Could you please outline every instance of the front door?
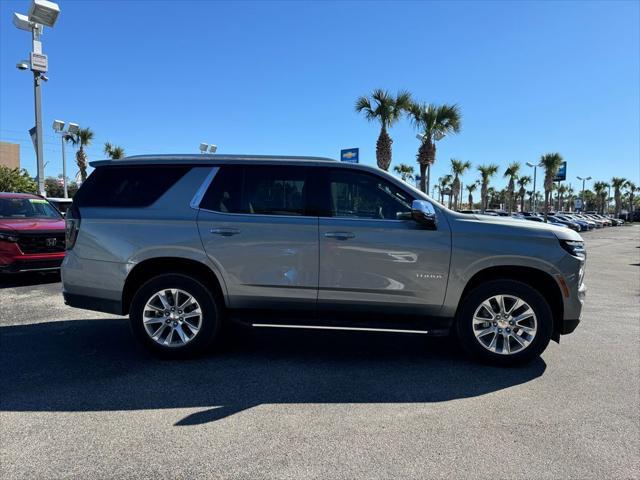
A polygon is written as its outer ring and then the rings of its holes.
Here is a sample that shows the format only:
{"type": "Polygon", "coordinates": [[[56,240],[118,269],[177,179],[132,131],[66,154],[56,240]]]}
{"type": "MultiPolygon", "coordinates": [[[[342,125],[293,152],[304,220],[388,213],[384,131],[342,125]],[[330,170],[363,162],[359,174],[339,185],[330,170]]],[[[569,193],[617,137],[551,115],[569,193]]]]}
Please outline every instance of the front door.
{"type": "Polygon", "coordinates": [[[198,226],[206,253],[222,274],[226,283],[230,308],[243,309],[285,307],[290,310],[315,311],[318,285],[318,217],[307,215],[308,172],[306,167],[270,165],[227,165],[220,168],[202,201],[198,219],[198,226]]]}
{"type": "Polygon", "coordinates": [[[320,270],[318,306],[320,310],[348,314],[355,311],[366,314],[366,318],[393,321],[403,314],[437,315],[444,301],[449,267],[451,242],[448,224],[441,222],[435,230],[429,230],[409,218],[413,197],[409,190],[405,191],[380,175],[352,169],[336,168],[325,172],[325,195],[331,200],[327,212],[319,220],[320,270]]]}

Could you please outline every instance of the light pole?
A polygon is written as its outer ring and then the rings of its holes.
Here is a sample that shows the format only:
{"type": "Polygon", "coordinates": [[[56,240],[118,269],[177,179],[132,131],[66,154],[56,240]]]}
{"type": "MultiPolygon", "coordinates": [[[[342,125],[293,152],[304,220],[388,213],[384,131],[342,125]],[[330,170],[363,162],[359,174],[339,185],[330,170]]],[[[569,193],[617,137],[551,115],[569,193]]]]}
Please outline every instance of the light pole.
{"type": "MultiPolygon", "coordinates": [[[[59,6],[55,3],[47,0],[32,0],[27,16],[22,14],[14,13],[13,20],[14,25],[21,30],[30,31],[32,35],[32,48],[29,65],[34,77],[35,131],[35,142],[36,150],[38,191],[40,195],[45,195],[43,144],[43,138],[41,106],[41,82],[49,79],[44,75],[48,69],[48,57],[42,53],[42,45],[40,39],[44,26],[53,27],[60,12],[59,6]]],[[[16,65],[19,69],[24,70],[25,61],[16,65]]]]}
{"type": "Polygon", "coordinates": [[[541,162],[540,164],[533,164],[529,162],[526,162],[526,165],[533,168],[534,169],[533,184],[533,213],[537,213],[537,198],[536,181],[537,167],[541,167],[542,166],[541,162]]]}
{"type": "Polygon", "coordinates": [[[65,122],[58,120],[54,120],[52,127],[56,133],[60,134],[61,137],[63,173],[63,178],[64,198],[68,198],[68,193],[66,169],[66,160],[65,145],[67,137],[71,137],[75,140],[77,137],[79,130],[79,125],[75,123],[69,123],[66,131],[64,130],[65,122]]]}
{"type": "Polygon", "coordinates": [[[217,150],[217,145],[214,144],[200,143],[199,149],[201,154],[205,154],[208,152],[207,151],[212,154],[216,152],[217,150]]]}
{"type": "Polygon", "coordinates": [[[586,206],[585,201],[585,182],[592,179],[590,176],[585,178],[578,176],[577,175],[577,179],[582,181],[582,209],[580,210],[584,211],[586,206]]]}

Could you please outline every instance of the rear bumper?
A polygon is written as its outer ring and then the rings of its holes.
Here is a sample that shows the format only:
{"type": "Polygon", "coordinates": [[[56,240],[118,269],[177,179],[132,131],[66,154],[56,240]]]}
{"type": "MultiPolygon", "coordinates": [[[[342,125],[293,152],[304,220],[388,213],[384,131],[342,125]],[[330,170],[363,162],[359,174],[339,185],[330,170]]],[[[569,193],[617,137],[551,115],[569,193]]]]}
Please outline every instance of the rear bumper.
{"type": "Polygon", "coordinates": [[[123,314],[122,309],[122,303],[118,301],[101,298],[87,296],[83,295],[73,294],[67,292],[63,292],[64,302],[66,305],[77,308],[121,315],[123,314]]]}

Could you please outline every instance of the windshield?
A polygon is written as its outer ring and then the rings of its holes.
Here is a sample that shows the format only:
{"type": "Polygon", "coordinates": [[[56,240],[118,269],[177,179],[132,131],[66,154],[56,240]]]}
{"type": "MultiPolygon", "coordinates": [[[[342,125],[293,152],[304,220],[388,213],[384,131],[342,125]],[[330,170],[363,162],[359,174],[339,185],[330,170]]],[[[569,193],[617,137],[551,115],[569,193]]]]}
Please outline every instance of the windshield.
{"type": "Polygon", "coordinates": [[[0,198],[0,218],[45,218],[60,219],[61,217],[57,210],[45,199],[35,198],[0,198]]]}

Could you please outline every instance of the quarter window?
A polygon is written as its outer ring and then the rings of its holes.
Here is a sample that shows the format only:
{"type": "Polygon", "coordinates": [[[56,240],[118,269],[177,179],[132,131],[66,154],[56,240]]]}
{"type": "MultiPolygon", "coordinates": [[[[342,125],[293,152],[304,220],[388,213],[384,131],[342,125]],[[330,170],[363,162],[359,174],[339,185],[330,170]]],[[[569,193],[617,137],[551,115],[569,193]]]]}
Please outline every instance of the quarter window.
{"type": "Polygon", "coordinates": [[[336,217],[378,219],[391,219],[395,220],[406,218],[411,211],[412,198],[406,193],[389,182],[377,176],[364,173],[344,170],[331,170],[329,174],[329,184],[331,205],[330,210],[331,216],[336,217]]]}
{"type": "Polygon", "coordinates": [[[154,203],[192,168],[188,166],[164,165],[153,165],[151,166],[109,166],[97,168],[88,178],[77,193],[74,199],[74,205],[81,207],[145,207],[154,203]]]}

